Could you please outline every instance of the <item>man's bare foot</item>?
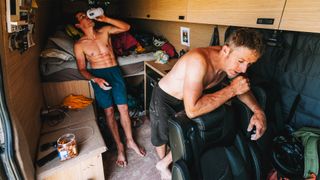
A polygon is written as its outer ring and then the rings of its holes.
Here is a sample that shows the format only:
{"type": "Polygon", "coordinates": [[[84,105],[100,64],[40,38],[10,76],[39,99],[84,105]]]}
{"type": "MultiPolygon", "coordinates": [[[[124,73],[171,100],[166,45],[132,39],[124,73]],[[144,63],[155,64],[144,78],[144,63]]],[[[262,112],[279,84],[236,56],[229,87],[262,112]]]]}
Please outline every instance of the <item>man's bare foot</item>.
{"type": "Polygon", "coordinates": [[[169,180],[167,179],[171,180],[172,175],[171,172],[167,166],[166,167],[163,161],[159,161],[156,165],[156,169],[158,169],[160,171],[161,177],[162,180],[169,180]]]}
{"type": "Polygon", "coordinates": [[[125,153],[123,145],[120,145],[118,148],[118,156],[116,162],[116,164],[120,167],[125,167],[127,165],[126,156],[125,158],[125,153]]]}
{"type": "Polygon", "coordinates": [[[128,140],[127,143],[127,147],[133,149],[136,153],[142,157],[144,157],[146,154],[146,152],[144,148],[139,146],[132,140],[128,140]]]}

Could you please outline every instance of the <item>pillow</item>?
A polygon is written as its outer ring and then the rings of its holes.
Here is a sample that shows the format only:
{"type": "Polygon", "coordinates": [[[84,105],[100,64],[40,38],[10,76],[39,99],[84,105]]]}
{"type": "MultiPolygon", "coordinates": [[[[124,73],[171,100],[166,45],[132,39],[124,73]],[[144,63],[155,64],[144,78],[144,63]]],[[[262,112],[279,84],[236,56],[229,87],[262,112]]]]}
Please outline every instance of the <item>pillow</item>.
{"type": "Polygon", "coordinates": [[[48,38],[52,41],[62,49],[71,55],[74,56],[73,45],[74,47],[74,41],[68,38],[64,38],[54,37],[52,38],[48,38]]]}
{"type": "Polygon", "coordinates": [[[56,45],[53,41],[49,40],[48,40],[43,50],[48,49],[60,49],[59,46],[56,45]]]}
{"type": "Polygon", "coordinates": [[[83,33],[80,31],[73,25],[68,24],[67,26],[66,24],[65,31],[65,32],[68,37],[74,39],[72,40],[76,40],[81,39],[79,38],[83,36],[83,33]]]}
{"type": "Polygon", "coordinates": [[[40,55],[42,57],[54,57],[59,58],[65,61],[70,61],[75,60],[73,56],[63,51],[56,49],[47,49],[43,51],[42,51],[40,55]]]}

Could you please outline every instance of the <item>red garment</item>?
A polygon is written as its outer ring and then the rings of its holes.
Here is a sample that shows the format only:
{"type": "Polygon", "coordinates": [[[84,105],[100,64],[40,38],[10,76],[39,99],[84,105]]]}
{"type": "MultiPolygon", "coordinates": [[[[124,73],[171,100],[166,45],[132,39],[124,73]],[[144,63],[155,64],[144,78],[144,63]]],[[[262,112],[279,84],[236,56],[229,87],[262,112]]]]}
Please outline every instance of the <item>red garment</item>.
{"type": "Polygon", "coordinates": [[[167,42],[161,46],[161,50],[166,52],[169,56],[171,59],[171,57],[175,56],[175,49],[173,45],[172,45],[168,42],[167,42]]]}
{"type": "Polygon", "coordinates": [[[117,56],[121,56],[125,54],[126,51],[132,47],[136,46],[138,42],[130,33],[126,32],[118,34],[117,34],[112,37],[112,44],[114,52],[117,56]]]}

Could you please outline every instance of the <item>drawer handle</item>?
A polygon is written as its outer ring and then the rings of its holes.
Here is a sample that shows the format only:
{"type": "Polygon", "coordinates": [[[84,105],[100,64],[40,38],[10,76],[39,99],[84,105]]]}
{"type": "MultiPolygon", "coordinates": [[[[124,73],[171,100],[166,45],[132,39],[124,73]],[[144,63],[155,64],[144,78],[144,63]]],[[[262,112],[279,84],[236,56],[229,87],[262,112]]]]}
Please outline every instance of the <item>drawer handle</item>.
{"type": "Polygon", "coordinates": [[[274,24],[274,18],[257,18],[257,22],[255,23],[259,24],[272,25],[274,24]]]}
{"type": "Polygon", "coordinates": [[[146,17],[149,18],[150,18],[150,14],[147,14],[146,17]]]}
{"type": "Polygon", "coordinates": [[[184,20],[185,18],[185,16],[179,16],[178,19],[180,20],[184,20]]]}

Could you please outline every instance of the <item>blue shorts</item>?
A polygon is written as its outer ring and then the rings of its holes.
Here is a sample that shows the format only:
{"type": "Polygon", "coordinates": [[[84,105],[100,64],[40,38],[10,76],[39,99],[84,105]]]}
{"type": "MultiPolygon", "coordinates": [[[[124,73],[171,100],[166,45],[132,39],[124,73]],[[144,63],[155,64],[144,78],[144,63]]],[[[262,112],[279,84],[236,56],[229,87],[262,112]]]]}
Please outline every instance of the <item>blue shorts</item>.
{"type": "Polygon", "coordinates": [[[99,106],[104,109],[111,107],[114,104],[120,105],[121,104],[127,104],[127,96],[125,84],[120,68],[117,66],[112,67],[97,69],[90,69],[89,72],[94,76],[100,78],[102,78],[107,81],[112,88],[112,89],[108,90],[104,90],[96,83],[92,83],[95,95],[95,98],[99,106]]]}

